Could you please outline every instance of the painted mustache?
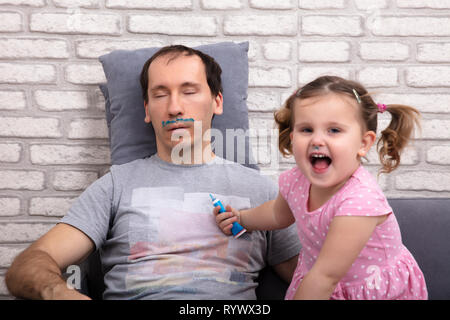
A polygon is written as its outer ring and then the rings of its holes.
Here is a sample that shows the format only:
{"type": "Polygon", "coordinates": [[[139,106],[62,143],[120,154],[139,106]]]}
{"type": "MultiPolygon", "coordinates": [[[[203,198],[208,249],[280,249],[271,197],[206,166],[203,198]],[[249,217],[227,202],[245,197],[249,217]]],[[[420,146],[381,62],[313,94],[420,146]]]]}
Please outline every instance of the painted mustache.
{"type": "Polygon", "coordinates": [[[194,122],[194,119],[192,118],[182,119],[184,118],[178,118],[174,120],[162,121],[162,126],[163,128],[167,125],[176,123],[181,121],[182,122],[194,122]]]}

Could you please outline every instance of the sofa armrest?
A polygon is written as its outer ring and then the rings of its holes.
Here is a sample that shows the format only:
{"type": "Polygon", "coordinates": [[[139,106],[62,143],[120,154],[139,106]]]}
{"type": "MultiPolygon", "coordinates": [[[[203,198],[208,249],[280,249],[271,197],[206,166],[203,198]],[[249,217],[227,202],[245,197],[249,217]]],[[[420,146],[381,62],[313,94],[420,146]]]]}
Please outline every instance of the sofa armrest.
{"type": "Polygon", "coordinates": [[[401,230],[402,240],[405,245],[413,255],[420,267],[424,275],[428,291],[429,299],[436,300],[443,299],[447,300],[450,299],[450,279],[449,275],[450,269],[450,199],[446,198],[416,198],[414,199],[388,199],[389,203],[393,209],[401,230]]]}

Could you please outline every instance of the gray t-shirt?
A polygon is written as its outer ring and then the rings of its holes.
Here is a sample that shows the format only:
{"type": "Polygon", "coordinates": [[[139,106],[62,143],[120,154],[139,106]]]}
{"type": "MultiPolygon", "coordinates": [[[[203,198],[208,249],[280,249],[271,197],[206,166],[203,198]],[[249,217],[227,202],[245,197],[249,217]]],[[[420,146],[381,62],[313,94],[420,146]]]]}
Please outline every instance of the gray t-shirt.
{"type": "Polygon", "coordinates": [[[286,230],[272,231],[256,231],[245,234],[237,239],[223,234],[216,224],[210,193],[221,200],[224,205],[228,204],[237,209],[255,207],[277,196],[277,187],[274,183],[254,170],[216,157],[210,163],[198,165],[178,165],[166,162],[155,155],[149,158],[137,160],[126,164],[112,166],[110,172],[95,182],[82,193],[61,222],[71,225],[79,229],[92,239],[100,253],[105,275],[105,286],[104,299],[255,299],[255,281],[259,271],[267,264],[276,265],[298,254],[300,246],[294,224],[286,230]]]}

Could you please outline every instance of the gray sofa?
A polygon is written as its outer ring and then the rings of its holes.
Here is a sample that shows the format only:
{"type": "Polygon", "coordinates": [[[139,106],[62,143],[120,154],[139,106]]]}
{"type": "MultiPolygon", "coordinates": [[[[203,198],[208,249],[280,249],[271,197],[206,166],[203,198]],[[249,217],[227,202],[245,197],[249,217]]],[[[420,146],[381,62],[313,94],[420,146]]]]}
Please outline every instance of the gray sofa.
{"type": "MultiPolygon", "coordinates": [[[[428,286],[429,299],[436,300],[450,299],[450,199],[427,199],[389,199],[390,204],[394,211],[400,226],[404,243],[412,253],[423,271],[428,286]]],[[[98,254],[94,253],[82,264],[83,278],[81,291],[96,299],[100,299],[104,286],[98,254]]],[[[258,279],[259,283],[257,290],[258,299],[265,300],[283,299],[288,285],[278,278],[270,268],[265,268],[258,279]]]]}

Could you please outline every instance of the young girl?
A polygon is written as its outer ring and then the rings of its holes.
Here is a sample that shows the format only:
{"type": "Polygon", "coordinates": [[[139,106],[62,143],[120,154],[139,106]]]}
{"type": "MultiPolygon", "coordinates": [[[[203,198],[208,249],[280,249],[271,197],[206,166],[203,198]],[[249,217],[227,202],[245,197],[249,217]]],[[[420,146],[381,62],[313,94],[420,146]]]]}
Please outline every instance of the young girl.
{"type": "Polygon", "coordinates": [[[279,175],[279,197],[256,208],[238,211],[227,205],[226,212],[218,214],[218,206],[214,210],[218,224],[225,234],[230,234],[231,224],[237,221],[248,230],[270,230],[287,227],[295,221],[302,247],[294,275],[285,299],[428,299],[424,276],[412,255],[402,243],[399,227],[391,208],[376,181],[361,164],[361,158],[365,157],[376,139],[377,114],[387,111],[392,115],[392,119],[387,129],[383,130],[377,146],[382,166],[382,172],[392,172],[400,163],[400,152],[411,138],[415,124],[419,126],[417,110],[409,106],[376,104],[365,89],[358,83],[331,76],[323,76],[309,83],[289,97],[283,108],[274,115],[279,129],[279,148],[283,155],[294,154],[297,166],[279,175]]]}

